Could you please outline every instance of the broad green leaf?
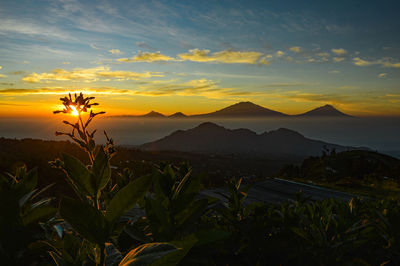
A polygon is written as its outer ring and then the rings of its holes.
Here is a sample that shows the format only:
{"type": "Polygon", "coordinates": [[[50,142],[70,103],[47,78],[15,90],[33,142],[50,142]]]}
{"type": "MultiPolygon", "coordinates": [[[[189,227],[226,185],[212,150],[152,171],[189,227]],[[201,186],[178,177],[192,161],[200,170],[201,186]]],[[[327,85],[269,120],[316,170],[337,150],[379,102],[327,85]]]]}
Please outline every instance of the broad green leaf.
{"type": "Polygon", "coordinates": [[[93,243],[102,244],[106,242],[108,235],[108,229],[107,224],[102,213],[93,207],[88,204],[84,202],[75,200],[70,198],[62,198],[60,205],[60,213],[61,217],[67,221],[79,234],[88,240],[93,243]]]}
{"type": "Polygon", "coordinates": [[[90,172],[85,165],[83,165],[81,161],[76,158],[72,156],[67,154],[63,154],[64,166],[67,173],[70,178],[78,188],[82,194],[94,196],[97,192],[91,183],[91,174],[90,172]]]}
{"type": "Polygon", "coordinates": [[[58,209],[50,206],[42,205],[30,210],[22,219],[24,225],[28,225],[34,223],[46,221],[55,215],[58,209]]]}
{"type": "Polygon", "coordinates": [[[193,235],[189,235],[182,240],[169,242],[179,248],[174,252],[167,254],[159,259],[158,259],[151,264],[153,266],[176,265],[178,265],[178,264],[187,254],[190,250],[198,241],[198,239],[193,235]]]}
{"type": "Polygon", "coordinates": [[[111,176],[111,172],[110,163],[107,156],[104,151],[103,148],[100,148],[96,155],[95,159],[93,163],[92,174],[93,172],[92,179],[92,183],[96,192],[103,189],[109,181],[111,176]]]}
{"type": "Polygon", "coordinates": [[[107,222],[111,225],[117,222],[123,214],[133,208],[139,199],[143,197],[148,190],[151,184],[152,179],[148,176],[142,176],[132,181],[118,192],[110,202],[107,208],[105,217],[106,217],[107,222]]]}
{"type": "Polygon", "coordinates": [[[191,208],[189,208],[182,213],[178,215],[177,215],[176,219],[178,224],[178,228],[182,230],[184,230],[192,225],[194,225],[196,222],[204,212],[208,205],[208,201],[207,199],[203,199],[195,202],[189,206],[187,206],[191,208]]]}
{"type": "Polygon", "coordinates": [[[174,245],[167,243],[148,243],[150,244],[145,244],[138,247],[130,251],[119,264],[120,266],[148,265],[154,262],[164,256],[170,253],[178,250],[174,245]]]}
{"type": "Polygon", "coordinates": [[[16,193],[21,197],[26,194],[30,192],[37,186],[38,176],[37,172],[37,168],[34,168],[27,172],[25,167],[20,167],[25,170],[17,170],[17,174],[16,177],[19,181],[16,186],[16,193]]]}

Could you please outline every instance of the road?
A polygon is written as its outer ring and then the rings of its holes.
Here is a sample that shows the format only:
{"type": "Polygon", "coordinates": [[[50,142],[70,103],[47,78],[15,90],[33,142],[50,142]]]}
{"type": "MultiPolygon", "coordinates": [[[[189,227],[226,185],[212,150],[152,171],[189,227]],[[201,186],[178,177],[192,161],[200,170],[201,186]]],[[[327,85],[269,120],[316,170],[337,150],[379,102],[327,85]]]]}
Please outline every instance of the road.
{"type": "MultiPolygon", "coordinates": [[[[251,184],[251,188],[245,201],[246,204],[254,202],[265,202],[274,204],[286,201],[295,198],[295,194],[298,192],[302,192],[305,197],[310,197],[310,199],[315,201],[330,198],[340,199],[345,201],[349,201],[356,196],[342,192],[311,185],[275,178],[271,178],[266,180],[251,184]]],[[[218,198],[225,201],[224,197],[223,197],[216,192],[227,194],[227,191],[222,188],[217,188],[219,189],[207,190],[202,191],[201,194],[218,198]]]]}

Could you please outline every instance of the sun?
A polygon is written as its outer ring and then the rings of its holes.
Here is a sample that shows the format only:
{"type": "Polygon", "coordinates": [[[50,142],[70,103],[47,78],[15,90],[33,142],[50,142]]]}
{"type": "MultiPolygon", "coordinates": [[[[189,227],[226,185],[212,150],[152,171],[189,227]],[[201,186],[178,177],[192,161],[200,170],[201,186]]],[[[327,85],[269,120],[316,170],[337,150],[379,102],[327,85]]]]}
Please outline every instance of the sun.
{"type": "Polygon", "coordinates": [[[74,105],[70,105],[68,106],[72,109],[72,113],[70,113],[74,116],[79,116],[79,113],[74,105]]]}

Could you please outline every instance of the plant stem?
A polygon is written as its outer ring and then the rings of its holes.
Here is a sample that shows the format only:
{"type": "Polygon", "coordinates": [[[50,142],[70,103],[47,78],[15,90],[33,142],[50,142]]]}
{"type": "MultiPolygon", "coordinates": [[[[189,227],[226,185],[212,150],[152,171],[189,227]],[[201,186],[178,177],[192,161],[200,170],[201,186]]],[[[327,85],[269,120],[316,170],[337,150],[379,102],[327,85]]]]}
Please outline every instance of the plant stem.
{"type": "Polygon", "coordinates": [[[105,246],[104,244],[100,246],[100,264],[98,265],[103,266],[105,265],[105,246]]]}
{"type": "MultiPolygon", "coordinates": [[[[82,116],[81,118],[81,113],[79,113],[79,121],[81,125],[83,134],[85,135],[85,139],[82,140],[88,145],[88,137],[86,132],[86,128],[83,123],[82,116]]],[[[91,163],[93,164],[94,158],[94,156],[90,150],[86,149],[87,152],[91,163]]]]}

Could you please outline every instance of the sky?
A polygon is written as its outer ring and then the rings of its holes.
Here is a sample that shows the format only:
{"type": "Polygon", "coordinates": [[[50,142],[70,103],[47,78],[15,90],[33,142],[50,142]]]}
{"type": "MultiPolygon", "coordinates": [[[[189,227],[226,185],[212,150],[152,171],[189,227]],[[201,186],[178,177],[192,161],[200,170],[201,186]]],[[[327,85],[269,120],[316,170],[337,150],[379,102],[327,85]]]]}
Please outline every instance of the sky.
{"type": "Polygon", "coordinates": [[[143,114],[153,110],[168,114],[180,111],[186,114],[194,114],[210,112],[241,101],[250,101],[268,108],[290,114],[298,114],[328,103],[347,113],[359,116],[400,116],[400,20],[398,16],[400,5],[393,1],[183,1],[81,1],[75,0],[35,1],[1,0],[0,5],[0,117],[27,116],[48,116],[61,105],[59,98],[70,92],[81,92],[94,96],[108,115],[143,114]]]}

